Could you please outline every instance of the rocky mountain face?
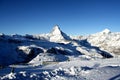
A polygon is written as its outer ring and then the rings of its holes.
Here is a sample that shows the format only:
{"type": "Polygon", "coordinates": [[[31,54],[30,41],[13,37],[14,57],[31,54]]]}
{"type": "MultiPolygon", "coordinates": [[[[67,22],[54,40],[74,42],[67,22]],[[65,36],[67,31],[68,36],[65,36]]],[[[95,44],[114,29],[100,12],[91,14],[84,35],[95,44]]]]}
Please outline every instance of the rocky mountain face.
{"type": "Polygon", "coordinates": [[[24,36],[20,35],[10,35],[0,34],[0,65],[5,65],[23,63],[27,63],[34,59],[35,61],[40,60],[45,61],[43,60],[58,61],[64,61],[69,59],[69,56],[78,56],[83,55],[88,56],[92,58],[111,58],[115,56],[113,55],[119,55],[120,53],[120,33],[112,33],[110,30],[106,29],[104,31],[94,34],[92,34],[88,36],[83,38],[83,37],[70,38],[69,36],[62,31],[61,30],[58,26],[55,26],[51,32],[47,34],[34,35],[30,35],[28,34],[24,36]]]}

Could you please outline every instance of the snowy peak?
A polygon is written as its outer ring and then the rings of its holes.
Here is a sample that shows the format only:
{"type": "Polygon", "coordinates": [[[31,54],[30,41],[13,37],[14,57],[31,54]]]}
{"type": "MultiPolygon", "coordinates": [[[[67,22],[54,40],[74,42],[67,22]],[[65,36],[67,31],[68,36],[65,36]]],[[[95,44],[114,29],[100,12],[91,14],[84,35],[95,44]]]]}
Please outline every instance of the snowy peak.
{"type": "Polygon", "coordinates": [[[57,42],[59,42],[65,40],[70,40],[70,37],[68,36],[63,32],[61,30],[57,24],[53,29],[51,33],[50,34],[50,41],[57,42]]]}
{"type": "Polygon", "coordinates": [[[51,34],[55,35],[54,34],[58,35],[61,34],[61,31],[58,25],[56,25],[53,29],[51,33],[51,34]]]}
{"type": "Polygon", "coordinates": [[[104,34],[108,34],[112,32],[108,29],[105,29],[100,33],[104,34]]]}

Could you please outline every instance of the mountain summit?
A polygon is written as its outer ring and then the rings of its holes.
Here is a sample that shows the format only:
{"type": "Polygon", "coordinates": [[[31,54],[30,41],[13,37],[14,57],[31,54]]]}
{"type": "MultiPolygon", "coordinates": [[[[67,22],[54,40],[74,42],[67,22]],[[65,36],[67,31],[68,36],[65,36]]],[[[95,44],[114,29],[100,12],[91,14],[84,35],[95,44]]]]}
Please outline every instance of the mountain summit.
{"type": "Polygon", "coordinates": [[[111,33],[112,32],[108,29],[105,29],[100,33],[105,34],[111,33]]]}
{"type": "Polygon", "coordinates": [[[54,26],[56,27],[53,27],[51,34],[53,34],[60,35],[61,33],[61,31],[58,25],[54,26]]]}
{"type": "Polygon", "coordinates": [[[51,33],[54,34],[61,34],[61,31],[58,25],[57,25],[54,27],[53,28],[51,33]]]}
{"type": "Polygon", "coordinates": [[[53,27],[52,31],[50,33],[50,41],[59,42],[57,41],[66,40],[70,40],[70,38],[71,37],[67,36],[68,35],[61,31],[61,30],[57,24],[55,27],[53,27]]]}

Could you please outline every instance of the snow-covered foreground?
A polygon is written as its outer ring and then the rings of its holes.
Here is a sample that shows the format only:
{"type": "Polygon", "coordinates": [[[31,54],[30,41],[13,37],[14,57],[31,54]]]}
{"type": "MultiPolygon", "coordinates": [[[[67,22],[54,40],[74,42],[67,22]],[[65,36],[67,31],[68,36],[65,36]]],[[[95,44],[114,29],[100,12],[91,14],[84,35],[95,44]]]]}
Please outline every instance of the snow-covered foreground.
{"type": "Polygon", "coordinates": [[[6,80],[10,79],[25,80],[120,80],[120,58],[113,58],[109,59],[104,59],[88,60],[76,60],[61,62],[49,62],[49,64],[42,65],[39,63],[32,64],[22,65],[12,65],[3,69],[0,70],[0,79],[6,80]],[[12,69],[14,66],[14,70],[12,69]],[[13,70],[13,72],[10,71],[13,70]],[[37,64],[37,66],[35,65],[37,64]]]}

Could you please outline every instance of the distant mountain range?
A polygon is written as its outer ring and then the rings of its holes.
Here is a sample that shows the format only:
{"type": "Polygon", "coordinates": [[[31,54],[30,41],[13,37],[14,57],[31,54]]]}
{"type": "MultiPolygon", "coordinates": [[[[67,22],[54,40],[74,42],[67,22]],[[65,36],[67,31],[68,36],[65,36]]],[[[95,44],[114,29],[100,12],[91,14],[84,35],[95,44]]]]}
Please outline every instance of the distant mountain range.
{"type": "Polygon", "coordinates": [[[97,34],[92,34],[88,36],[69,36],[65,33],[57,26],[55,26],[51,32],[46,34],[32,35],[27,34],[25,35],[16,35],[18,34],[12,35],[6,35],[2,33],[0,35],[0,65],[5,66],[5,65],[22,63],[26,63],[30,62],[34,60],[34,62],[38,60],[42,60],[42,61],[46,60],[51,61],[65,61],[69,59],[69,56],[78,56],[83,55],[87,56],[91,58],[107,58],[118,57],[116,56],[120,55],[120,34],[119,32],[113,33],[110,30],[106,29],[101,32],[95,33],[97,34]]]}

